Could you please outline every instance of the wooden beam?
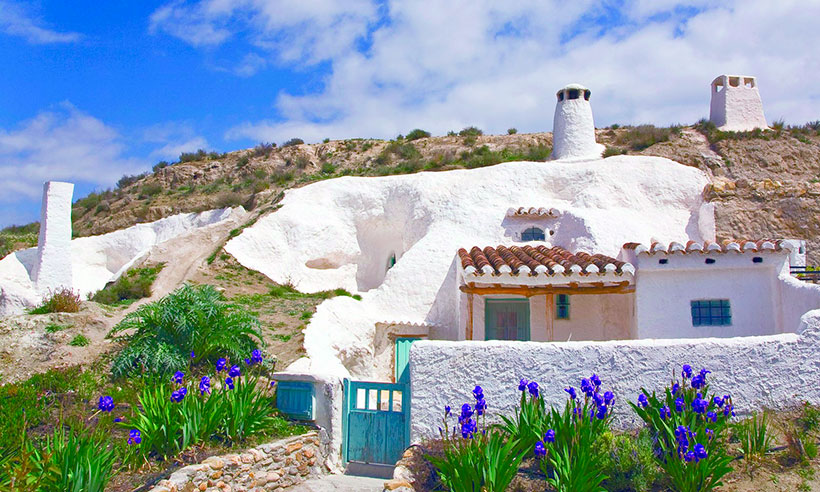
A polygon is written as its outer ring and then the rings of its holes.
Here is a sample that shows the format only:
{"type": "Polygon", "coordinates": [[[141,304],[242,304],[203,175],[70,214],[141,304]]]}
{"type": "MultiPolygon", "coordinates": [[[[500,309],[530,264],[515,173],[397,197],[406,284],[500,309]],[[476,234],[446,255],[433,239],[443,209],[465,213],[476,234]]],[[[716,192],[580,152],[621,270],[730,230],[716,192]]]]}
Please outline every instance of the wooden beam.
{"type": "Polygon", "coordinates": [[[517,295],[528,297],[539,295],[567,294],[576,295],[581,295],[622,294],[633,293],[635,289],[634,285],[630,285],[628,281],[624,281],[617,285],[604,287],[560,287],[556,286],[542,287],[516,286],[494,287],[496,286],[487,287],[463,286],[459,287],[461,291],[469,294],[490,295],[494,294],[509,295],[517,295]]]}
{"type": "Polygon", "coordinates": [[[468,317],[466,331],[466,340],[473,340],[473,293],[468,293],[468,317]]]}
{"type": "Polygon", "coordinates": [[[546,294],[547,317],[546,322],[548,329],[549,341],[554,341],[554,299],[555,299],[553,294],[546,294]]]}

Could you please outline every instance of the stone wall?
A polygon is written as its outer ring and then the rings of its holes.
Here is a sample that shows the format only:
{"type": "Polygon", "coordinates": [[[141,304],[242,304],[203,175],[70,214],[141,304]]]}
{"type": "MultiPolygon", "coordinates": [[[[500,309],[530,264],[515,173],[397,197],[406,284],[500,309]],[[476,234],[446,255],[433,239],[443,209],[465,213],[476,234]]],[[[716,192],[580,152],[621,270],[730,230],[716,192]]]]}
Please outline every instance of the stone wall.
{"type": "Polygon", "coordinates": [[[238,454],[232,454],[210,457],[199,464],[187,466],[176,471],[166,480],[161,481],[148,492],[258,492],[279,490],[304,481],[321,473],[326,455],[325,439],[320,438],[320,431],[292,437],[261,445],[238,454]]]}

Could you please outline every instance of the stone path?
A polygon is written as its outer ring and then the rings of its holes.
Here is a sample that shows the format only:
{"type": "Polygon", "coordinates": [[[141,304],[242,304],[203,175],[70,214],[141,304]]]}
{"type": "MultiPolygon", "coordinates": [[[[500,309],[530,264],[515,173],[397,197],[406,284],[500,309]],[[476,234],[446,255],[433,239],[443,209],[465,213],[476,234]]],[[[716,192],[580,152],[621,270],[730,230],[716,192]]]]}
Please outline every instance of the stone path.
{"type": "Polygon", "coordinates": [[[380,478],[375,478],[347,475],[326,475],[321,477],[315,478],[286,489],[289,492],[382,492],[385,480],[380,478]]]}

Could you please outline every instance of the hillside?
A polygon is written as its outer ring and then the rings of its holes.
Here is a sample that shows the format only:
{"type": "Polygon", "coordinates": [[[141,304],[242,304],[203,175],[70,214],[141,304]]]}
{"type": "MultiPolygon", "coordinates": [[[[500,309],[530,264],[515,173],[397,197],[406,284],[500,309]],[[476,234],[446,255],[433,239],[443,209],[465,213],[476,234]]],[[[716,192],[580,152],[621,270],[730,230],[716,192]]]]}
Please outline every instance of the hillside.
{"type": "MultiPolygon", "coordinates": [[[[179,213],[239,205],[259,213],[279,199],[283,190],[318,180],[345,175],[371,176],[480,167],[513,160],[546,160],[553,140],[550,133],[486,135],[471,127],[455,134],[439,137],[426,137],[418,130],[396,140],[355,139],[309,144],[289,142],[281,147],[270,144],[224,154],[203,152],[182,155],[179,163],[160,163],[149,174],[123,178],[115,189],[93,194],[76,201],[73,207],[75,236],[100,234],[179,213]]],[[[702,123],[692,127],[655,128],[650,125],[597,129],[597,140],[607,146],[607,155],[626,154],[663,156],[706,171],[715,181],[705,193],[716,205],[717,228],[719,237],[790,237],[807,239],[811,264],[820,262],[820,217],[816,212],[820,203],[820,126],[816,124],[787,128],[780,126],[767,132],[723,133],[702,123]]],[[[7,250],[30,245],[37,238],[30,228],[0,233],[0,257],[7,250]]]]}

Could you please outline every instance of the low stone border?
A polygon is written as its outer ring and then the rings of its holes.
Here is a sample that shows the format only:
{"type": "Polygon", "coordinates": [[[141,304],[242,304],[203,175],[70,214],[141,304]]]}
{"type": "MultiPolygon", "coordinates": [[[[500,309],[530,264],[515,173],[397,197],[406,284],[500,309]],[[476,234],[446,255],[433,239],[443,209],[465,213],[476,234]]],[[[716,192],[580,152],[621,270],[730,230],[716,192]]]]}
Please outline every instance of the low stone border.
{"type": "Polygon", "coordinates": [[[258,492],[278,490],[300,483],[321,473],[325,460],[327,446],[323,445],[318,431],[288,438],[261,445],[241,453],[209,457],[199,464],[184,467],[176,471],[166,480],[161,481],[148,492],[258,492]]]}
{"type": "Polygon", "coordinates": [[[417,445],[412,445],[406,449],[401,458],[396,464],[393,473],[393,479],[387,480],[384,484],[383,492],[414,492],[414,484],[417,480],[411,469],[411,463],[415,460],[423,457],[424,453],[421,447],[417,445]]]}

